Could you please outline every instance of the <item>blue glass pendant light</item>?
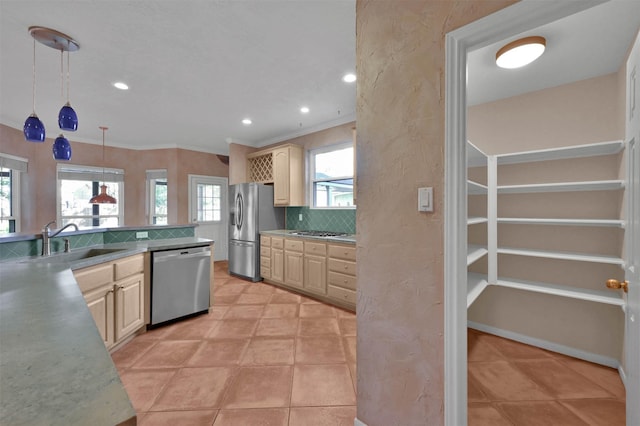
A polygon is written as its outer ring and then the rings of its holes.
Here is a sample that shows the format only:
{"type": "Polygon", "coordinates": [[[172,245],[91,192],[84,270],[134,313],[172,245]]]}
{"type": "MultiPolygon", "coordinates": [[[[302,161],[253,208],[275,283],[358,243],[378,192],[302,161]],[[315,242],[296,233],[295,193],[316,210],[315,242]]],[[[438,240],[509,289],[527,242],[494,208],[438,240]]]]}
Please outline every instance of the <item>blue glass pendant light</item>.
{"type": "Polygon", "coordinates": [[[72,154],[71,146],[67,138],[62,134],[61,134],[55,139],[52,150],[53,152],[53,156],[55,160],[70,161],[72,154]]]}
{"type": "MultiPolygon", "coordinates": [[[[25,122],[23,131],[27,141],[40,142],[44,142],[45,138],[45,126],[35,113],[35,40],[47,46],[61,51],[61,56],[64,51],[71,52],[79,50],[79,44],[67,35],[52,29],[38,26],[31,26],[28,31],[34,40],[33,67],[33,99],[34,111],[25,122]]],[[[67,82],[67,102],[60,111],[59,118],[59,126],[64,130],[73,131],[77,130],[78,120],[75,112],[68,101],[69,96],[68,81],[67,82]]],[[[53,150],[54,158],[61,160],[69,160],[71,157],[71,148],[68,140],[62,134],[55,140],[53,150]]],[[[62,66],[62,55],[61,57],[61,68],[62,66]]],[[[68,74],[66,79],[69,80],[68,74]]]]}
{"type": "Polygon", "coordinates": [[[35,112],[35,83],[36,77],[35,54],[35,38],[33,44],[33,87],[32,89],[33,97],[32,101],[33,105],[33,112],[26,120],[24,124],[23,131],[26,140],[32,142],[44,142],[46,133],[44,125],[35,112]]]}
{"type": "MultiPolygon", "coordinates": [[[[69,66],[69,52],[67,52],[67,101],[65,105],[60,110],[58,118],[58,122],[60,129],[70,131],[76,131],[78,126],[78,121],[77,114],[71,106],[69,99],[69,73],[70,75],[69,66]]],[[[63,55],[63,51],[61,48],[61,70],[63,75],[62,57],[63,55]]]]}

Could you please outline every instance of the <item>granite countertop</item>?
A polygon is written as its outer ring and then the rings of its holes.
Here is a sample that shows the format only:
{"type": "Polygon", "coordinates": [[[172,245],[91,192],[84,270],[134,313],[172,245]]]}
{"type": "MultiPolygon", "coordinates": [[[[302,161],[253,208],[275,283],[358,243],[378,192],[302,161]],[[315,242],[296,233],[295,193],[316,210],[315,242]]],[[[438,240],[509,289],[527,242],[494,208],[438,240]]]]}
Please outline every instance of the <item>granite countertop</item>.
{"type": "Polygon", "coordinates": [[[343,236],[329,237],[313,236],[303,235],[295,235],[291,233],[296,232],[298,230],[270,230],[266,231],[261,231],[260,234],[262,235],[283,237],[290,238],[310,239],[332,242],[351,244],[356,244],[356,238],[355,234],[351,234],[343,236]]]}
{"type": "Polygon", "coordinates": [[[210,244],[211,240],[192,237],[163,240],[153,240],[103,245],[74,250],[69,255],[88,249],[122,249],[108,254],[85,259],[64,261],[65,254],[54,255],[47,258],[17,258],[0,264],[0,425],[112,425],[134,421],[136,413],[130,401],[73,275],[72,270],[97,264],[138,253],[210,244]]]}

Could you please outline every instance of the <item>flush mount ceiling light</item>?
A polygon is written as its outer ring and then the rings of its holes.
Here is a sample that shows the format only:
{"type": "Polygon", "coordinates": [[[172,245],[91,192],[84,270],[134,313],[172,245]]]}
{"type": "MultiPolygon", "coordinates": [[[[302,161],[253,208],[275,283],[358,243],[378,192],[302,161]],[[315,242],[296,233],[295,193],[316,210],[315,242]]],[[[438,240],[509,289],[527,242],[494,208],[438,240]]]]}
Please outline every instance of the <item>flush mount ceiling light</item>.
{"type": "Polygon", "coordinates": [[[345,74],[342,79],[343,79],[344,82],[351,83],[356,81],[356,75],[352,73],[347,73],[349,74],[345,74]]]}
{"type": "Polygon", "coordinates": [[[126,83],[122,82],[117,82],[113,83],[113,86],[118,89],[123,90],[128,90],[129,88],[129,87],[126,83]]]}
{"type": "Polygon", "coordinates": [[[300,112],[304,114],[309,113],[310,109],[308,107],[304,106],[300,108],[300,112]]]}
{"type": "Polygon", "coordinates": [[[247,126],[252,124],[252,120],[248,118],[246,118],[242,120],[242,124],[246,125],[247,126]]]}
{"type": "Polygon", "coordinates": [[[102,131],[102,157],[103,169],[102,173],[103,177],[103,182],[100,188],[100,194],[93,197],[89,200],[89,204],[116,204],[117,202],[115,198],[107,194],[107,188],[106,184],[104,180],[105,170],[104,164],[105,140],[105,131],[109,128],[104,126],[99,127],[102,131]]]}
{"type": "Polygon", "coordinates": [[[496,63],[500,68],[513,69],[518,68],[526,65],[534,61],[542,55],[545,50],[546,45],[546,41],[544,37],[536,36],[530,36],[509,43],[497,51],[496,56],[496,63]]]}

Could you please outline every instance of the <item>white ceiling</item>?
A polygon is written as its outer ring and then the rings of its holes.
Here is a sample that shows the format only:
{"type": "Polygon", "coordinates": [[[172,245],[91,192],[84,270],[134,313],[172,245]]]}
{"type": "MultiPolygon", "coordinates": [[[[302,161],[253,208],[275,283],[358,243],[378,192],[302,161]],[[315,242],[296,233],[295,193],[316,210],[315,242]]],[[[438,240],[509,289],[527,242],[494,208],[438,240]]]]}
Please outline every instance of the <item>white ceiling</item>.
{"type": "MultiPolygon", "coordinates": [[[[142,149],[176,147],[226,154],[231,141],[253,146],[262,146],[355,120],[356,85],[342,82],[343,73],[355,71],[355,0],[215,0],[122,0],[0,0],[0,122],[20,130],[31,109],[32,40],[27,27],[35,25],[49,27],[72,36],[80,45],[80,50],[71,54],[71,102],[79,117],[79,131],[65,134],[71,140],[101,144],[100,124],[108,126],[107,145],[142,149]],[[110,85],[119,79],[130,85],[130,90],[123,93],[110,85]],[[307,105],[312,111],[304,116],[298,110],[307,105]],[[254,122],[246,127],[240,121],[249,116],[254,122]]],[[[518,70],[501,70],[494,65],[495,52],[511,39],[469,53],[468,101],[473,105],[617,71],[640,24],[640,0],[615,0],[515,37],[537,34],[547,38],[547,51],[537,62],[518,70]]],[[[57,136],[57,113],[64,102],[60,92],[60,52],[37,43],[36,49],[37,71],[36,111],[45,124],[48,138],[57,136]]]]}
{"type": "Polygon", "coordinates": [[[629,48],[640,26],[640,0],[613,0],[535,29],[471,52],[468,56],[468,85],[467,96],[469,105],[476,105],[546,88],[616,72],[622,66],[629,48]],[[510,70],[498,68],[495,63],[495,53],[508,42],[531,35],[545,36],[547,42],[545,53],[537,60],[524,68],[510,70]]]}
{"type": "MultiPolygon", "coordinates": [[[[225,154],[230,141],[259,146],[355,120],[356,85],[344,83],[341,77],[348,72],[355,72],[355,0],[292,1],[288,0],[257,1],[168,0],[106,1],[72,0],[68,1],[0,0],[0,122],[20,130],[32,109],[32,71],[33,41],[27,28],[34,25],[52,28],[70,36],[80,44],[80,50],[70,54],[70,98],[79,118],[78,132],[64,132],[71,141],[101,143],[100,125],[109,126],[106,145],[140,148],[180,147],[225,154]],[[131,86],[127,92],[115,89],[111,84],[119,79],[131,86]],[[254,121],[250,127],[240,122],[246,116],[254,121]],[[304,116],[299,109],[307,105],[311,111],[304,116]]],[[[36,43],[37,85],[36,111],[45,125],[48,138],[58,136],[57,113],[62,105],[60,73],[60,51],[36,43]]]]}

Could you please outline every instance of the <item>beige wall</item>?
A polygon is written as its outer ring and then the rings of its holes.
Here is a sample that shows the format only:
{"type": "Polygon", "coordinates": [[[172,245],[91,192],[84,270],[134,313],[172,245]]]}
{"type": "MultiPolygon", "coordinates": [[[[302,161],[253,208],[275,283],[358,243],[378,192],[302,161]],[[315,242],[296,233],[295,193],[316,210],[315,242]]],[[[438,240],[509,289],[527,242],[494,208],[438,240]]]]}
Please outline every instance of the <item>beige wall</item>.
{"type": "MultiPolygon", "coordinates": [[[[188,224],[188,174],[228,177],[228,166],[222,163],[217,155],[180,149],[134,150],[107,146],[105,150],[105,166],[124,169],[125,173],[125,196],[124,201],[125,211],[124,226],[147,225],[145,215],[146,169],[168,169],[169,224],[188,224]]],[[[56,162],[53,158],[51,149],[53,141],[49,138],[43,143],[25,142],[22,131],[0,124],[0,152],[27,158],[29,162],[29,171],[21,180],[21,231],[38,233],[44,224],[56,218],[56,162]]],[[[96,166],[102,166],[102,147],[98,145],[75,142],[70,138],[72,149],[72,158],[69,164],[96,166]]]]}
{"type": "Polygon", "coordinates": [[[443,227],[445,108],[444,82],[446,33],[509,5],[514,1],[370,1],[358,0],[356,4],[357,64],[358,83],[357,108],[358,203],[357,216],[358,297],[357,301],[358,351],[358,393],[357,402],[358,418],[370,426],[403,425],[438,425],[444,423],[444,359],[443,278],[444,246],[443,227]],[[417,187],[433,186],[435,213],[427,214],[417,212],[417,187]]]}
{"type": "Polygon", "coordinates": [[[475,106],[468,108],[467,128],[469,141],[488,154],[496,154],[607,141],[624,138],[624,87],[624,74],[611,74],[475,106]]]}

